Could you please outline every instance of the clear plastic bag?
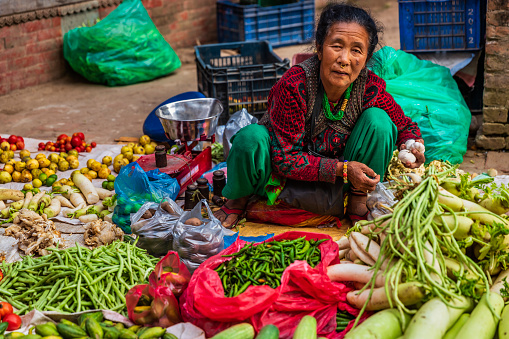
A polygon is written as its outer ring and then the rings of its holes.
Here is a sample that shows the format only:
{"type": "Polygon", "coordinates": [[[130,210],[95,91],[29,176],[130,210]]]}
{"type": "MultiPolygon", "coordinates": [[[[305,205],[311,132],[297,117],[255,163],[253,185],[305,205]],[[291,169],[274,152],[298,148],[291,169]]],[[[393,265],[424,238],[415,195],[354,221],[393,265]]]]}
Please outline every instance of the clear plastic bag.
{"type": "Polygon", "coordinates": [[[131,220],[131,226],[132,232],[138,236],[137,246],[147,250],[152,256],[161,256],[165,255],[172,249],[173,241],[173,230],[175,225],[183,211],[173,200],[169,200],[160,204],[151,202],[145,203],[136,214],[132,215],[131,220]],[[153,216],[148,219],[142,219],[143,214],[149,209],[156,210],[153,216]],[[170,213],[162,207],[164,203],[168,203],[174,213],[170,213]]]}
{"type": "Polygon", "coordinates": [[[173,249],[177,251],[182,261],[191,272],[192,272],[202,263],[210,257],[219,253],[224,249],[224,235],[231,235],[233,232],[226,229],[222,226],[220,221],[214,217],[212,212],[206,200],[202,200],[190,211],[184,212],[176,224],[173,231],[173,249]],[[203,223],[198,226],[189,225],[185,223],[191,218],[197,218],[203,223]],[[202,217],[202,205],[205,205],[208,213],[209,219],[202,217]]]}
{"type": "Polygon", "coordinates": [[[242,128],[251,124],[255,124],[259,121],[257,118],[249,114],[247,110],[244,107],[242,110],[232,114],[224,128],[222,139],[224,150],[224,156],[226,160],[232,145],[230,139],[242,128]]]}
{"type": "Polygon", "coordinates": [[[385,183],[378,183],[375,190],[368,194],[367,200],[366,204],[370,212],[368,216],[369,220],[375,219],[386,214],[392,213],[392,206],[397,202],[395,197],[392,191],[386,187],[385,183]]]}

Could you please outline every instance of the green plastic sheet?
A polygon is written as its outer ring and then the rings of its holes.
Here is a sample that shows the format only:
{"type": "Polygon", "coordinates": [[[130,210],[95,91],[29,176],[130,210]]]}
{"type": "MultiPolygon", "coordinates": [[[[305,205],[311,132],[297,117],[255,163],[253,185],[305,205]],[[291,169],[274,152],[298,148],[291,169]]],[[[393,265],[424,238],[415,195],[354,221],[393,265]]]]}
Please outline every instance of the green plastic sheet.
{"type": "Polygon", "coordinates": [[[66,33],[63,40],[64,56],[74,70],[90,81],[110,86],[127,85],[151,80],[169,74],[181,66],[181,62],[172,48],[165,40],[152,21],[140,0],[125,0],[105,18],[92,27],[78,27],[66,33]]]}
{"type": "Polygon", "coordinates": [[[434,160],[448,161],[454,164],[461,163],[467,148],[467,141],[471,119],[471,114],[448,68],[435,64],[429,61],[419,59],[414,55],[389,47],[385,47],[374,53],[369,69],[386,81],[386,89],[401,107],[406,115],[418,124],[425,142],[426,150],[426,164],[434,160]]]}

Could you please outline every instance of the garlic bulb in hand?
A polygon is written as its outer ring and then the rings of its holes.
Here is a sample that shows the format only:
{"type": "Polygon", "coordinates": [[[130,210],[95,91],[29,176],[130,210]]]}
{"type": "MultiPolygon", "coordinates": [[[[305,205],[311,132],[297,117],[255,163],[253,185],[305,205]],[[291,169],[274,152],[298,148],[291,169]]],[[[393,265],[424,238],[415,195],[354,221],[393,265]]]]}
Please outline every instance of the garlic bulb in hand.
{"type": "Polygon", "coordinates": [[[400,161],[404,164],[409,162],[411,163],[415,163],[416,159],[416,158],[409,150],[405,149],[400,151],[398,157],[400,161]]]}
{"type": "Polygon", "coordinates": [[[411,151],[414,149],[415,149],[420,152],[423,153],[425,152],[425,147],[422,143],[418,142],[417,143],[414,139],[410,139],[405,142],[405,146],[407,150],[411,151]]]}
{"type": "Polygon", "coordinates": [[[407,150],[411,150],[413,145],[415,142],[415,140],[414,139],[410,139],[405,142],[405,146],[407,150]]]}

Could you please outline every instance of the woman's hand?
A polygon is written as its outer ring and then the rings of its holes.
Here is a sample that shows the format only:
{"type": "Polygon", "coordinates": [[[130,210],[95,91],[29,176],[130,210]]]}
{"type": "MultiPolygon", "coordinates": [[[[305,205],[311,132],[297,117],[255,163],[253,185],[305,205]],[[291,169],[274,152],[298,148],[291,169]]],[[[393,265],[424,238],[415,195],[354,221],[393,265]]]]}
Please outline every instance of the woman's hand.
{"type": "MultiPolygon", "coordinates": [[[[425,161],[425,157],[423,153],[414,148],[414,149],[411,150],[412,154],[416,157],[416,161],[413,163],[407,162],[402,164],[406,167],[411,169],[420,167],[425,161]]],[[[415,142],[418,142],[424,145],[424,143],[423,139],[416,139],[415,142]]],[[[406,149],[406,145],[404,143],[400,146],[400,150],[406,149]]]]}
{"type": "MultiPolygon", "coordinates": [[[[380,175],[378,175],[370,168],[366,165],[362,163],[354,161],[349,161],[347,164],[347,177],[350,182],[355,190],[363,192],[371,192],[375,190],[377,184],[380,180],[380,175]]],[[[342,178],[343,172],[343,164],[341,161],[338,165],[337,173],[338,179],[342,178]]]]}

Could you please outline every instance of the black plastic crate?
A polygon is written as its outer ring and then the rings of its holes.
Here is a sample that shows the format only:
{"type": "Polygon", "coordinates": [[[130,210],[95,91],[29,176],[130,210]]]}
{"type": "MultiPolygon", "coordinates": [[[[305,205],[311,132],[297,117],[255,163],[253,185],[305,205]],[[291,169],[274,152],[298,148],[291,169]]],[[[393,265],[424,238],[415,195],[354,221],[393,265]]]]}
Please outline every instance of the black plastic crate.
{"type": "Polygon", "coordinates": [[[283,60],[273,52],[271,45],[265,41],[257,42],[243,42],[203,45],[195,47],[198,90],[208,97],[216,98],[222,102],[225,113],[219,118],[219,124],[225,124],[230,115],[244,108],[251,114],[259,118],[266,112],[268,95],[272,87],[290,67],[290,60],[286,59],[283,60]]]}

